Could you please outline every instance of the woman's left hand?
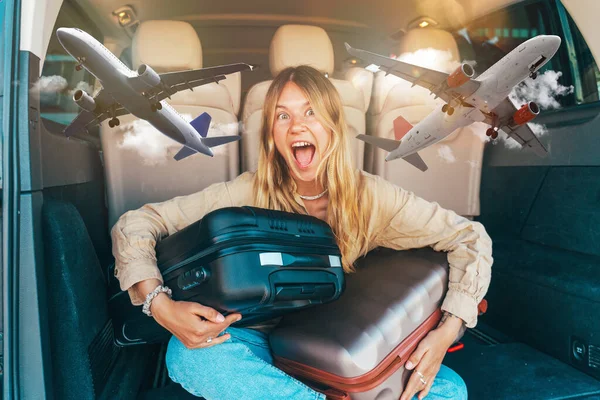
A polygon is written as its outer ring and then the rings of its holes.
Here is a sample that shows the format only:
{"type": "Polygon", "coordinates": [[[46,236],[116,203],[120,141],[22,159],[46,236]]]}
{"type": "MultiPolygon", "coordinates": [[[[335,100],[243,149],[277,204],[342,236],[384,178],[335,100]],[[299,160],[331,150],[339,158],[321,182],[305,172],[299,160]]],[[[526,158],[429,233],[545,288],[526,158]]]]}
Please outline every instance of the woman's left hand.
{"type": "Polygon", "coordinates": [[[439,370],[445,355],[448,349],[456,339],[460,326],[456,329],[456,325],[446,323],[429,332],[420,342],[405,364],[405,369],[413,371],[410,378],[405,387],[400,400],[410,400],[419,392],[418,399],[421,400],[427,395],[439,370]]]}

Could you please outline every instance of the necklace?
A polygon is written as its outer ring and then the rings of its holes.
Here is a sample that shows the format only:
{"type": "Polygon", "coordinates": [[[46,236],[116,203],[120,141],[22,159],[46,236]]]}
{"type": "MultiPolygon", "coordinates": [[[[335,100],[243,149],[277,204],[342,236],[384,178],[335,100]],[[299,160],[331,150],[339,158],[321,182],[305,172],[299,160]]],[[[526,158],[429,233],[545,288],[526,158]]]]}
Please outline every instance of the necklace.
{"type": "Polygon", "coordinates": [[[298,194],[301,199],[306,200],[314,200],[318,199],[322,197],[327,193],[328,189],[325,189],[322,193],[312,196],[306,196],[298,194]]]}

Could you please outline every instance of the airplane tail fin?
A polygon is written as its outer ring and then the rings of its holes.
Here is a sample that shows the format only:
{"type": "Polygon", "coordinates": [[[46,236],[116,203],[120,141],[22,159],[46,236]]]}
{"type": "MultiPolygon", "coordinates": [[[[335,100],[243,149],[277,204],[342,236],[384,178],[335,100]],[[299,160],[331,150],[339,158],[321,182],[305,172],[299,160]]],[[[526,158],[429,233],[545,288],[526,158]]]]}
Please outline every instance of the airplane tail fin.
{"type": "Polygon", "coordinates": [[[393,124],[395,139],[399,141],[414,127],[408,121],[401,116],[398,116],[393,122],[393,124]]]}
{"type": "Polygon", "coordinates": [[[202,136],[200,137],[206,138],[210,124],[211,120],[211,116],[208,113],[204,112],[199,116],[190,122],[190,123],[195,130],[202,136]]]}
{"type": "Polygon", "coordinates": [[[201,145],[191,143],[185,144],[173,158],[178,161],[197,153],[201,153],[212,157],[214,154],[210,148],[214,147],[235,141],[240,140],[241,136],[218,136],[214,137],[209,137],[201,138],[201,145]]]}
{"type": "Polygon", "coordinates": [[[197,153],[197,151],[189,147],[185,146],[183,146],[180,150],[174,157],[174,159],[178,161],[192,155],[197,153]]]}
{"type": "Polygon", "coordinates": [[[377,137],[368,135],[361,134],[355,137],[367,143],[385,150],[391,152],[395,150],[399,145],[400,141],[382,138],[377,137]]]}
{"type": "Polygon", "coordinates": [[[214,147],[235,141],[240,139],[241,137],[236,135],[232,136],[223,136],[207,137],[207,135],[210,124],[212,117],[207,113],[205,112],[189,123],[194,127],[194,129],[202,136],[201,140],[203,144],[210,148],[214,147]]]}
{"type": "Polygon", "coordinates": [[[393,123],[395,140],[388,139],[382,138],[366,135],[358,135],[357,138],[365,142],[375,146],[383,149],[389,152],[393,151],[399,146],[402,139],[413,127],[407,120],[400,116],[393,121],[393,123]]]}
{"type": "Polygon", "coordinates": [[[403,159],[420,170],[424,172],[429,168],[417,152],[413,154],[405,157],[403,159]]]}
{"type": "Polygon", "coordinates": [[[241,138],[241,136],[235,135],[231,136],[222,136],[206,137],[201,139],[203,144],[210,148],[218,146],[242,139],[241,138]]]}

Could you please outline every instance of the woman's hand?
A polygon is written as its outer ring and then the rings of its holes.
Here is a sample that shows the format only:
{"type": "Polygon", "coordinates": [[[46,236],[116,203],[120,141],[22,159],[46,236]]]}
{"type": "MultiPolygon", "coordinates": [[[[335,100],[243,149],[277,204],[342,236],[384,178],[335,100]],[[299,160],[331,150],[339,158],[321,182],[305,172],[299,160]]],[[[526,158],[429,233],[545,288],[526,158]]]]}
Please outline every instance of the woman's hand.
{"type": "Polygon", "coordinates": [[[445,315],[437,328],[429,332],[420,342],[405,364],[407,370],[414,370],[405,387],[400,400],[410,400],[419,392],[418,399],[423,399],[428,393],[431,388],[448,349],[454,342],[459,335],[463,325],[463,321],[459,318],[453,316],[449,319],[445,315]]]}
{"type": "Polygon", "coordinates": [[[237,313],[229,315],[225,317],[212,308],[194,302],[176,301],[171,300],[168,296],[163,293],[157,296],[152,302],[151,307],[151,311],[156,321],[174,335],[189,349],[210,347],[223,342],[230,338],[230,334],[218,335],[233,323],[241,320],[241,315],[237,313]],[[206,341],[211,338],[210,343],[206,341]]]}
{"type": "MultiPolygon", "coordinates": [[[[157,322],[180,340],[188,349],[210,347],[223,342],[230,338],[229,334],[217,336],[233,323],[241,320],[241,315],[237,313],[228,315],[226,318],[215,310],[197,303],[171,300],[165,293],[160,293],[151,301],[150,311],[157,322]],[[210,344],[206,341],[211,338],[210,344]]],[[[133,286],[133,290],[137,291],[139,296],[144,298],[162,282],[157,279],[149,279],[138,282],[133,286]]]]}

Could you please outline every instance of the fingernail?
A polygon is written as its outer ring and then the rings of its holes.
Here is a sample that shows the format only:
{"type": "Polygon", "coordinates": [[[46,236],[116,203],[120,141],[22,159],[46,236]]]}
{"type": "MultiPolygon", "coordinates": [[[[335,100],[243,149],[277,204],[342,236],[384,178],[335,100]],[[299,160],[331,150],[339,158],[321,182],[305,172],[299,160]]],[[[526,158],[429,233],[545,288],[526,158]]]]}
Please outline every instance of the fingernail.
{"type": "Polygon", "coordinates": [[[240,321],[242,318],[241,316],[237,318],[236,322],[240,321]]]}
{"type": "Polygon", "coordinates": [[[412,362],[408,361],[407,361],[405,365],[405,368],[410,370],[411,368],[412,370],[413,366],[412,362]]]}
{"type": "Polygon", "coordinates": [[[217,322],[221,322],[225,321],[225,319],[223,315],[219,314],[218,313],[217,319],[216,317],[217,322]]]}

